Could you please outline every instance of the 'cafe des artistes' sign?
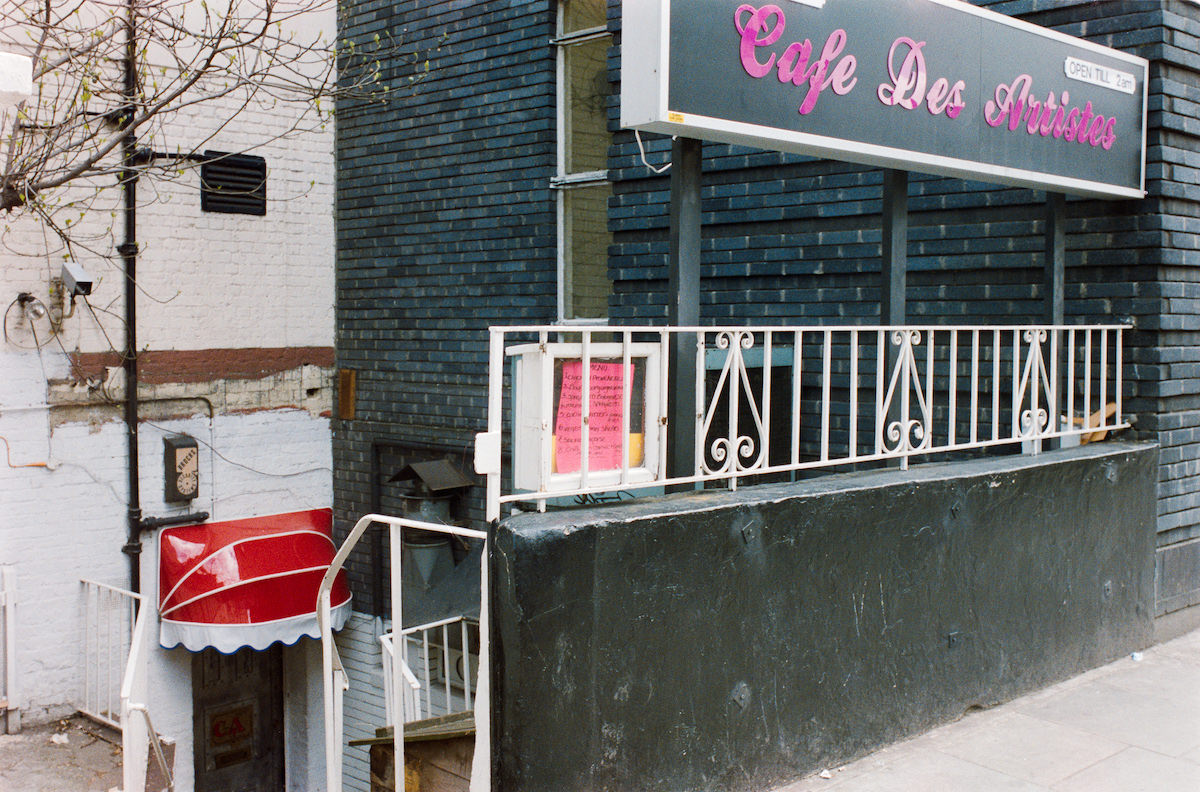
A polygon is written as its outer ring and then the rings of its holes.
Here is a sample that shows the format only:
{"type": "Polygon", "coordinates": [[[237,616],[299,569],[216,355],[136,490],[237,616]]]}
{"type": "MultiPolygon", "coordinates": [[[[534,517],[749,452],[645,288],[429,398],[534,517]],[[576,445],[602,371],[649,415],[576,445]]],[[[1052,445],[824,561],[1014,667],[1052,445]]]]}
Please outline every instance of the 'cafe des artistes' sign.
{"type": "Polygon", "coordinates": [[[1147,60],[952,0],[624,0],[622,12],[622,127],[800,153],[882,166],[1090,196],[1137,198],[1144,196],[1147,60]]]}

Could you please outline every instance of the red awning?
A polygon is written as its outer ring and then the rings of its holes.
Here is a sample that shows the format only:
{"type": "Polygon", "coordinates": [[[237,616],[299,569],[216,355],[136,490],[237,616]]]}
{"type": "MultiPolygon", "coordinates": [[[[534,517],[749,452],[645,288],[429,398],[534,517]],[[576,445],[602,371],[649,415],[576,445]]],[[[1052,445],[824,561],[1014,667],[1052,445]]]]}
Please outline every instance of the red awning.
{"type": "MultiPolygon", "coordinates": [[[[160,644],[168,649],[180,644],[194,652],[210,646],[228,654],[246,646],[262,650],[276,642],[293,644],[303,636],[320,637],[315,614],[318,585],[336,551],[331,536],[331,510],[323,509],[231,521],[163,529],[159,538],[159,609],[161,617],[160,644]]],[[[340,629],[350,612],[350,594],[342,573],[332,589],[333,629],[340,629]]]]}

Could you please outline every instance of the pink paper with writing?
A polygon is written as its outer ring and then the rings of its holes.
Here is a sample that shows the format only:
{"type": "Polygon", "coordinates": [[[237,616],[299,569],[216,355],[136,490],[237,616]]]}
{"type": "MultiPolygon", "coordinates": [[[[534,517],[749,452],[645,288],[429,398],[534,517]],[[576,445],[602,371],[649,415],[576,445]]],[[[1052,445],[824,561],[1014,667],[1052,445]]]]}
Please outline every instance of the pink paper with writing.
{"type": "MultiPolygon", "coordinates": [[[[611,470],[621,468],[622,435],[621,430],[623,389],[622,364],[592,361],[590,365],[589,402],[589,436],[588,453],[590,470],[611,470]]],[[[582,361],[564,361],[555,425],[556,442],[555,471],[559,473],[573,473],[580,471],[582,438],[581,424],[582,410],[582,361]]],[[[633,364],[628,366],[628,376],[633,377],[633,364]]]]}

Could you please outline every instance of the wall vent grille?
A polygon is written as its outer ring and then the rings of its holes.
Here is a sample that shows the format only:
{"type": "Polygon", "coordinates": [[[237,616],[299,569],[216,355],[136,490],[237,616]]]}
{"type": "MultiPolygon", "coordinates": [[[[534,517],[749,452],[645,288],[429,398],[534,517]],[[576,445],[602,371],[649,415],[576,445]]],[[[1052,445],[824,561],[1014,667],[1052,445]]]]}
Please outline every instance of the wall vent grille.
{"type": "Polygon", "coordinates": [[[266,160],[258,156],[234,154],[210,150],[204,152],[204,161],[201,166],[201,209],[206,212],[246,214],[261,216],[266,215],[266,160]]]}

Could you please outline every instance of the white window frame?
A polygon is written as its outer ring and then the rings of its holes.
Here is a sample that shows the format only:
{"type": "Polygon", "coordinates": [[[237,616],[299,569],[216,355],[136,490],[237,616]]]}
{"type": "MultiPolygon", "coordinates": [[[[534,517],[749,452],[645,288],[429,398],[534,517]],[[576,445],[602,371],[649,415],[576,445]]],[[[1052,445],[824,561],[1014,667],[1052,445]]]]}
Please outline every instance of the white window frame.
{"type": "Polygon", "coordinates": [[[575,188],[599,185],[608,181],[608,169],[592,171],[568,173],[566,167],[566,52],[569,47],[591,41],[612,38],[606,24],[563,34],[564,3],[560,0],[556,4],[556,37],[549,42],[556,47],[556,175],[549,184],[556,194],[557,259],[556,263],[557,323],[564,325],[585,325],[608,324],[608,316],[566,318],[567,295],[566,282],[567,235],[566,230],[566,191],[575,188]]]}

